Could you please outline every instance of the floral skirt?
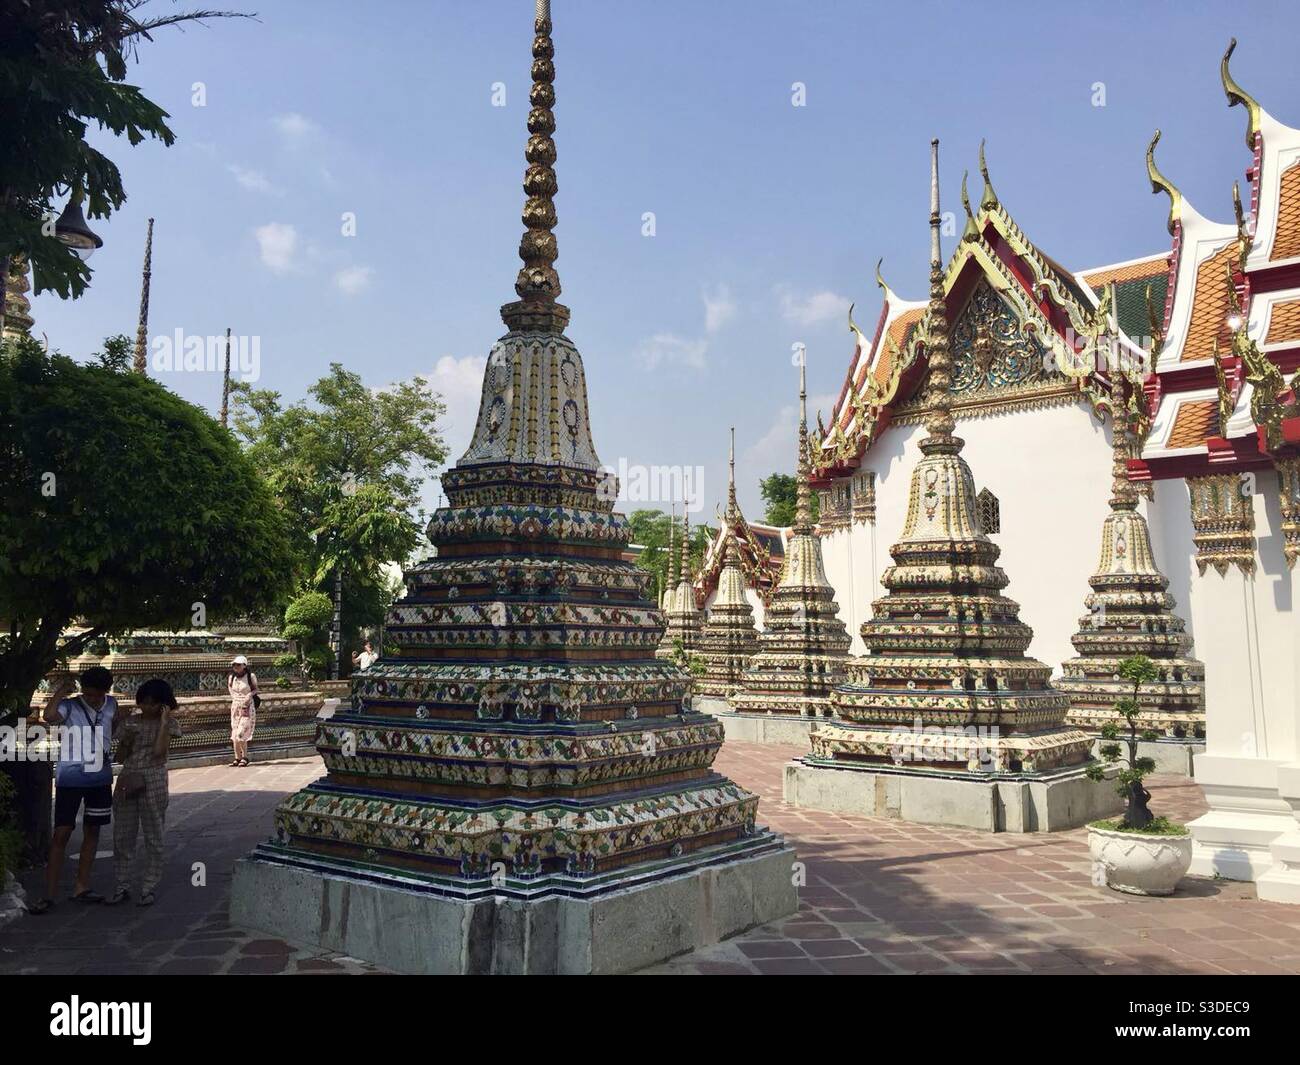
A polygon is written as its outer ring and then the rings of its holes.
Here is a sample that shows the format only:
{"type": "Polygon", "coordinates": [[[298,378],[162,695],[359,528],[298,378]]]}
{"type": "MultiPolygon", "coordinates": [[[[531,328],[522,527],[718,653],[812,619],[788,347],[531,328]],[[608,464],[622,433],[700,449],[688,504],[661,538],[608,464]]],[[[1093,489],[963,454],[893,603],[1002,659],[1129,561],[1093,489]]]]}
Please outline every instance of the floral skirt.
{"type": "Polygon", "coordinates": [[[232,741],[248,742],[252,739],[256,724],[256,710],[251,704],[242,707],[235,705],[231,708],[231,735],[232,741]]]}

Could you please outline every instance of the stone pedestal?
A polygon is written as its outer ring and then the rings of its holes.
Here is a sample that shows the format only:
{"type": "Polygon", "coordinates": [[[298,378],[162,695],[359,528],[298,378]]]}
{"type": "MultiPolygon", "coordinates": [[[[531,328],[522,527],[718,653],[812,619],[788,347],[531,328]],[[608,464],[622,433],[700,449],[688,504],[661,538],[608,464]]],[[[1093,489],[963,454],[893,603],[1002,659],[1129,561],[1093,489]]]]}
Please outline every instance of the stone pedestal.
{"type": "Polygon", "coordinates": [[[767,847],[737,858],[721,853],[714,863],[684,869],[675,863],[663,875],[647,869],[639,877],[617,878],[603,890],[575,879],[567,891],[554,889],[530,893],[523,883],[492,893],[476,893],[394,876],[346,877],[336,868],[315,869],[264,846],[235,864],[231,921],[306,947],[345,953],[408,974],[607,974],[633,971],[785,916],[798,906],[793,874],[794,852],[769,833],[767,847]]]}
{"type": "Polygon", "coordinates": [[[726,700],[695,697],[692,704],[694,708],[715,717],[723,725],[725,740],[735,742],[780,745],[795,745],[808,748],[811,733],[817,723],[816,718],[789,714],[741,713],[731,710],[726,700]]]}
{"type": "Polygon", "coordinates": [[[949,772],[868,764],[829,763],[809,757],[788,763],[784,769],[783,798],[797,807],[998,832],[1022,833],[1071,829],[1120,812],[1124,804],[1111,780],[1096,782],[1088,779],[1082,766],[1034,774],[990,774],[949,772]]]}

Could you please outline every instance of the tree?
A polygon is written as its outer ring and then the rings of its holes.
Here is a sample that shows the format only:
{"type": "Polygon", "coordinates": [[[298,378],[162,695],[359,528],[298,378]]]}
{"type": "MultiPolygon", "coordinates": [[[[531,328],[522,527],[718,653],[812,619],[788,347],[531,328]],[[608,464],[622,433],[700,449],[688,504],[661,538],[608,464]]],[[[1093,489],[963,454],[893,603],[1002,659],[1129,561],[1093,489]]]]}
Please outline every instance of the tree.
{"type": "MultiPolygon", "coordinates": [[[[662,595],[670,570],[680,559],[680,546],[683,533],[683,519],[675,518],[656,509],[638,509],[629,516],[631,542],[643,547],[637,558],[638,567],[648,570],[655,575],[656,586],[662,595]],[[674,545],[672,557],[669,552],[670,542],[674,545]]],[[[707,525],[692,526],[691,546],[689,553],[693,566],[699,567],[714,533],[707,525]]]]}
{"type": "Polygon", "coordinates": [[[129,371],[132,367],[132,346],[130,341],[125,335],[119,334],[105,339],[102,351],[94,353],[92,357],[104,368],[119,373],[129,371]]]}
{"type": "MultiPolygon", "coordinates": [[[[1153,758],[1138,756],[1138,740],[1153,741],[1159,737],[1153,730],[1138,731],[1139,693],[1142,685],[1155,681],[1159,675],[1154,662],[1146,656],[1136,655],[1123,660],[1118,667],[1118,675],[1132,684],[1133,694],[1116,702],[1115,709],[1126,721],[1127,766],[1121,769],[1116,778],[1116,791],[1128,801],[1119,827],[1138,830],[1147,829],[1156,820],[1147,805],[1151,797],[1143,782],[1156,767],[1153,758]]],[[[1114,765],[1121,760],[1120,729],[1114,722],[1102,727],[1099,752],[1107,765],[1114,765]]],[[[1090,779],[1100,781],[1105,779],[1105,766],[1097,761],[1089,764],[1085,772],[1090,779]]]]}
{"type": "Polygon", "coordinates": [[[143,627],[184,628],[210,613],[248,613],[274,606],[283,594],[292,559],[284,516],[252,465],[227,433],[207,414],[146,377],[76,362],[24,338],[0,344],[0,498],[0,720],[26,713],[36,687],[61,657],[74,656],[100,637],[143,627]]]}
{"type": "Polygon", "coordinates": [[[282,634],[288,639],[295,640],[298,650],[297,663],[304,681],[308,681],[318,672],[328,666],[328,627],[332,619],[333,605],[329,597],[319,592],[306,592],[293,600],[285,610],[282,634]]]}
{"type": "Polygon", "coordinates": [[[427,472],[446,460],[446,449],[438,430],[445,406],[422,376],[378,391],[363,384],[361,377],[334,362],[329,373],[309,388],[309,399],[286,407],[276,392],[233,386],[233,422],[250,458],[261,471],[289,515],[294,537],[296,583],[300,589],[320,591],[342,599],[344,631],[350,634],[380,624],[393,593],[383,564],[408,558],[422,534],[421,489],[427,472]]]}
{"type": "MultiPolygon", "coordinates": [[[[784,528],[795,524],[797,505],[797,479],[793,476],[779,473],[775,473],[760,481],[760,492],[767,505],[764,519],[767,524],[784,528]]],[[[818,499],[815,493],[810,493],[811,518],[816,523],[819,515],[818,499]]]]}
{"type": "Polygon", "coordinates": [[[10,257],[23,254],[33,266],[36,293],[51,288],[64,298],[80,296],[90,279],[90,270],[75,253],[54,236],[52,203],[64,194],[81,197],[90,218],[106,218],[127,199],[117,165],[85,141],[91,124],[126,139],[133,147],[149,137],[169,146],[175,141],[164,110],[126,82],[128,62],[135,58],[137,46],[159,28],[236,13],[212,11],[175,12],[148,18],[140,12],[147,0],[23,0],[6,5],[0,42],[0,113],[3,117],[4,152],[0,152],[0,293],[5,292],[10,257]]]}

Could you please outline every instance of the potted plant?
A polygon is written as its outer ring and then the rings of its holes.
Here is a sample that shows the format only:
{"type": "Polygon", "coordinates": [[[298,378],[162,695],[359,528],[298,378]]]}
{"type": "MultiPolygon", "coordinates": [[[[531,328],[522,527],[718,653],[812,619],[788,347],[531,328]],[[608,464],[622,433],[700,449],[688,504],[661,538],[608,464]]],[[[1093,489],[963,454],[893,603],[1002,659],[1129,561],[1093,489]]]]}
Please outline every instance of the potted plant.
{"type": "Polygon", "coordinates": [[[1114,707],[1126,722],[1126,729],[1114,722],[1103,726],[1099,753],[1104,761],[1091,763],[1086,774],[1096,781],[1105,780],[1107,768],[1121,762],[1125,754],[1120,744],[1121,735],[1126,746],[1126,764],[1115,777],[1117,790],[1127,803],[1121,818],[1094,822],[1088,826],[1090,854],[1097,869],[1104,870],[1106,884],[1114,890],[1133,894],[1170,895],[1191,864],[1193,840],[1185,827],[1153,814],[1148,805],[1151,796],[1143,781],[1155,768],[1154,759],[1138,756],[1138,742],[1155,740],[1158,736],[1151,730],[1138,731],[1139,693],[1142,685],[1155,681],[1159,674],[1154,662],[1142,654],[1122,660],[1117,673],[1132,684],[1132,695],[1118,701],[1114,707]]]}

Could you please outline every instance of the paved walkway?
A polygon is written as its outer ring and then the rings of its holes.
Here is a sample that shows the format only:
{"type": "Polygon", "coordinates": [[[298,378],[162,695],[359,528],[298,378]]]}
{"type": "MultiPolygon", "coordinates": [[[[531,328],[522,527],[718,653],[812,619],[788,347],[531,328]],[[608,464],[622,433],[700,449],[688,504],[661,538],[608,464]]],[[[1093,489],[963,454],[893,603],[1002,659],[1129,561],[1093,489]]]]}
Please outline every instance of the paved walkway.
{"type": "MultiPolygon", "coordinates": [[[[1260,902],[1249,884],[1189,878],[1172,899],[1142,899],[1092,886],[1085,832],[1017,837],[796,810],[780,802],[780,768],[798,749],[727,743],[717,767],[761,795],[760,819],[787,835],[807,868],[798,915],[652,968],[653,973],[926,973],[930,972],[1145,973],[1300,973],[1300,908],[1260,902]]],[[[262,764],[242,770],[213,767],[173,770],[166,874],[154,908],[84,906],[62,900],[47,917],[19,919],[0,931],[0,973],[369,973],[375,968],[346,956],[313,954],[229,926],[227,908],[232,862],[267,835],[278,799],[321,774],[315,758],[262,764]]],[[[1153,779],[1153,808],[1181,820],[1204,809],[1199,789],[1188,781],[1166,777],[1153,779]]],[[[106,893],[112,885],[107,854],[97,866],[95,886],[106,893]]],[[[40,878],[29,873],[24,882],[33,890],[40,878]]]]}

